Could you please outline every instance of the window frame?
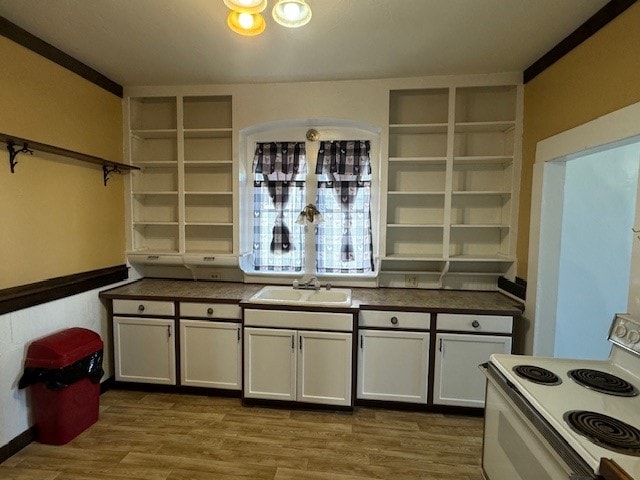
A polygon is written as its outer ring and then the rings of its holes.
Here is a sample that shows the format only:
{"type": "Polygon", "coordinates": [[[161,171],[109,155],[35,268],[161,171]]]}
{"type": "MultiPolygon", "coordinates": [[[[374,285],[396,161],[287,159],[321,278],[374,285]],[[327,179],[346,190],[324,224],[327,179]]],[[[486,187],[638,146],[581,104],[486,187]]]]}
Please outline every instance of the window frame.
{"type": "Polygon", "coordinates": [[[380,128],[370,125],[352,121],[338,120],[329,120],[321,123],[305,121],[289,121],[271,122],[250,127],[240,131],[239,142],[239,173],[240,191],[238,208],[240,225],[239,232],[240,256],[240,266],[244,273],[245,281],[254,281],[259,283],[271,281],[278,283],[285,279],[315,276],[323,279],[344,282],[372,279],[378,278],[380,265],[379,258],[382,216],[381,211],[381,170],[380,128]],[[253,271],[252,245],[253,239],[253,173],[252,169],[256,143],[264,142],[295,141],[305,142],[307,169],[307,175],[305,183],[306,195],[306,203],[316,203],[317,187],[317,176],[315,171],[320,141],[311,141],[306,139],[306,133],[310,128],[319,131],[319,140],[370,140],[371,182],[371,194],[370,203],[374,266],[374,271],[370,273],[345,274],[339,273],[317,273],[316,266],[315,236],[312,229],[308,229],[305,238],[305,260],[302,272],[253,271]]]}

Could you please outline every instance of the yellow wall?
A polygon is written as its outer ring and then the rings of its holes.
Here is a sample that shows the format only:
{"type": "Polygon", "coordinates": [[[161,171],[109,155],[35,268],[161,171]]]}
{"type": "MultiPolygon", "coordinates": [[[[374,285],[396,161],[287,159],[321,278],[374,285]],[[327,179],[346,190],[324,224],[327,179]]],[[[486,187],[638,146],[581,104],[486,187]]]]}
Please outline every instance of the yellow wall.
{"type": "MultiPolygon", "coordinates": [[[[0,289],[124,263],[124,208],[123,181],[121,175],[113,175],[107,187],[103,187],[101,167],[36,152],[33,157],[20,153],[15,174],[10,173],[7,153],[2,143],[0,156],[0,289]]],[[[4,66],[0,71],[0,132],[18,136],[117,161],[122,161],[122,104],[120,98],[83,79],[75,74],[5,38],[0,36],[0,55],[4,66]]]]}
{"type": "Polygon", "coordinates": [[[603,115],[640,101],[640,2],[631,7],[582,44],[525,85],[524,90],[524,122],[523,157],[517,251],[518,265],[518,276],[526,278],[528,267],[529,220],[530,216],[532,170],[535,159],[535,149],[538,141],[585,123],[603,115]]]}

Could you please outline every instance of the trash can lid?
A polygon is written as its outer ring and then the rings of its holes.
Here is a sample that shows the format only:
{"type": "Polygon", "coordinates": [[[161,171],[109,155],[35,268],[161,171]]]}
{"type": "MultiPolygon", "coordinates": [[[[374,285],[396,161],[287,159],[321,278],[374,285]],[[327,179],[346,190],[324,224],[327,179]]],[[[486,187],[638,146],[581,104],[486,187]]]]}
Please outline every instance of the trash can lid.
{"type": "Polygon", "coordinates": [[[98,334],[88,329],[77,327],[73,327],[32,342],[28,349],[25,363],[25,367],[51,368],[62,368],[71,364],[103,348],[103,342],[98,334]]]}

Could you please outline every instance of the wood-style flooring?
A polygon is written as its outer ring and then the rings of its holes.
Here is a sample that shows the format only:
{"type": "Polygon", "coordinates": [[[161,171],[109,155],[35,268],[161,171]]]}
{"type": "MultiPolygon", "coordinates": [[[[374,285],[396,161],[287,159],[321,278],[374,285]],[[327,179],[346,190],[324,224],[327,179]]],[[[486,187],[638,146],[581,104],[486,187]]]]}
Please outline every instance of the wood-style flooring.
{"type": "Polygon", "coordinates": [[[50,446],[34,442],[0,465],[0,480],[69,480],[92,479],[196,480],[215,479],[333,480],[380,479],[481,480],[480,465],[483,419],[476,417],[407,412],[358,407],[354,413],[346,413],[242,407],[239,399],[201,396],[110,390],[101,396],[100,420],[65,446],[50,446]]]}

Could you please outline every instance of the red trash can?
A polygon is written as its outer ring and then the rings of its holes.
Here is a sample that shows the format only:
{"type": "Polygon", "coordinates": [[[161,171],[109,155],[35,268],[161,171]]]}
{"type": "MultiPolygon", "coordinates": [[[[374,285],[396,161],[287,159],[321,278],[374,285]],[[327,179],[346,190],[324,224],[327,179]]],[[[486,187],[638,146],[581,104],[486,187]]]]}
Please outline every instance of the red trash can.
{"type": "Polygon", "coordinates": [[[98,420],[99,410],[100,380],[103,374],[102,365],[103,343],[99,335],[88,329],[74,327],[35,341],[28,348],[24,374],[20,381],[19,388],[31,385],[31,395],[36,421],[37,438],[41,443],[59,445],[67,443],[98,420]]]}

